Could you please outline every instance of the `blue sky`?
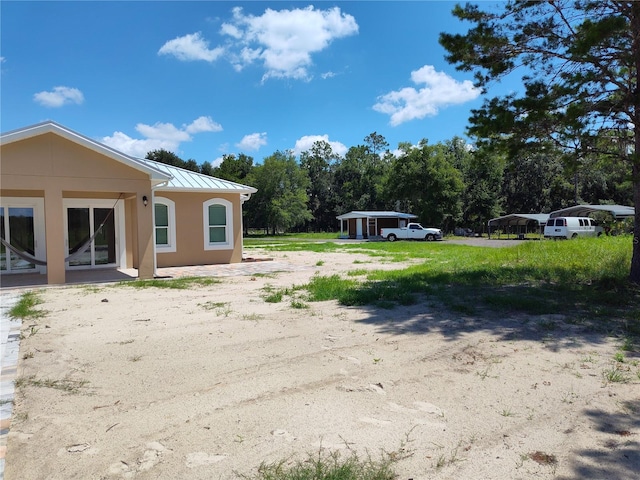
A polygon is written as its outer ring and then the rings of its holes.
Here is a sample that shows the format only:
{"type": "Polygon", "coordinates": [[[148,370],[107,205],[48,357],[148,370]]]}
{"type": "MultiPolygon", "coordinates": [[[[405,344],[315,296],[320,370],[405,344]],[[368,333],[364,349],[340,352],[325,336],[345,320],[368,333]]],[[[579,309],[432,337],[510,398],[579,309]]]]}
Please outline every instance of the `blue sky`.
{"type": "Polygon", "coordinates": [[[246,153],[258,162],[278,150],[306,151],[318,138],[329,142],[335,152],[343,155],[349,147],[364,143],[364,138],[374,131],[384,136],[394,150],[400,141],[416,144],[423,138],[433,143],[464,135],[470,110],[482,105],[481,93],[471,86],[472,74],[457,71],[444,60],[444,50],[438,43],[439,32],[464,32],[468,28],[450,15],[455,2],[441,1],[260,2],[186,1],[35,2],[3,0],[1,4],[0,85],[0,125],[2,133],[50,119],[131,155],[143,156],[150,150],[165,148],[188,160],[215,162],[224,154],[246,153]]]}

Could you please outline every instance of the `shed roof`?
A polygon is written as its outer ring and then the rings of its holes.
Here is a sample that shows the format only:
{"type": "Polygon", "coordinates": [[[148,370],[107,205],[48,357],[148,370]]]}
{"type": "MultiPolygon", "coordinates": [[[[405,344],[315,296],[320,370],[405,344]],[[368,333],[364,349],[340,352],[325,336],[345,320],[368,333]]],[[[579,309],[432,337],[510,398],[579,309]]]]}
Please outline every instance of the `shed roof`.
{"type": "Polygon", "coordinates": [[[492,227],[494,226],[517,225],[526,225],[532,221],[536,221],[540,225],[546,225],[547,221],[549,218],[549,214],[527,214],[517,213],[499,217],[489,220],[488,226],[492,227]]]}
{"type": "Polygon", "coordinates": [[[631,217],[635,215],[635,211],[634,207],[618,205],[578,205],[551,212],[550,214],[550,218],[565,216],[585,217],[594,212],[600,211],[609,212],[615,219],[622,218],[631,217]]]}
{"type": "Polygon", "coordinates": [[[417,215],[392,211],[352,211],[335,217],[339,220],[343,220],[361,218],[392,218],[409,219],[413,219],[417,218],[417,215]]]}

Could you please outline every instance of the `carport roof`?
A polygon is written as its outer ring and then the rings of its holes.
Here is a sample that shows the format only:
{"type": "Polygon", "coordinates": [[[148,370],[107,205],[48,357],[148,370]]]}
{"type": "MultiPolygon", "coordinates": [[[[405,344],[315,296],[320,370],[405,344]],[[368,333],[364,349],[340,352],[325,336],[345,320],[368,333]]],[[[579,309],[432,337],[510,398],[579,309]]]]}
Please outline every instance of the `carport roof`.
{"type": "Polygon", "coordinates": [[[488,226],[517,225],[525,225],[532,221],[536,221],[540,225],[546,224],[546,223],[549,218],[549,214],[525,214],[517,213],[499,217],[489,220],[488,226]]]}
{"type": "Polygon", "coordinates": [[[609,212],[615,219],[630,217],[635,215],[635,209],[629,206],[615,205],[578,205],[551,212],[549,215],[551,219],[560,216],[568,216],[585,217],[594,212],[600,211],[609,212]]]}

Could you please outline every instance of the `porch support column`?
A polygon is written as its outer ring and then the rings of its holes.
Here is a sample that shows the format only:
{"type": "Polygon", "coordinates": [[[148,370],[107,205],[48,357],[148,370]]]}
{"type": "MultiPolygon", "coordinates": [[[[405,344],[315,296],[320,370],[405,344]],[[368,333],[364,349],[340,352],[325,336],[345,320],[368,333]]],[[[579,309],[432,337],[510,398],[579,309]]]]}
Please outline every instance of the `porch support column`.
{"type": "Polygon", "coordinates": [[[138,279],[150,279],[154,278],[155,268],[155,257],[153,227],[153,210],[152,195],[150,191],[138,193],[135,207],[137,220],[138,252],[138,279]],[[143,205],[143,196],[147,196],[147,206],[143,205]]]}
{"type": "Polygon", "coordinates": [[[64,217],[63,198],[61,189],[54,187],[45,189],[44,208],[45,212],[46,251],[47,265],[47,284],[63,284],[66,282],[65,261],[65,248],[64,217]]]}

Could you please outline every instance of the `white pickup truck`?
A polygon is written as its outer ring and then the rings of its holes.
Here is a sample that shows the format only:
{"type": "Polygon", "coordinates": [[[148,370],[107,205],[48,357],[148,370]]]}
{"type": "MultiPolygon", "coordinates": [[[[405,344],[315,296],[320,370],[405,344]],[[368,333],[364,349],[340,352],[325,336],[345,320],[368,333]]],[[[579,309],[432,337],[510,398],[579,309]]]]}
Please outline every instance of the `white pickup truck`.
{"type": "Polygon", "coordinates": [[[398,228],[383,228],[379,231],[381,236],[391,242],[401,239],[423,240],[430,241],[441,240],[443,236],[441,230],[436,228],[424,228],[418,223],[409,223],[406,227],[398,228]]]}

